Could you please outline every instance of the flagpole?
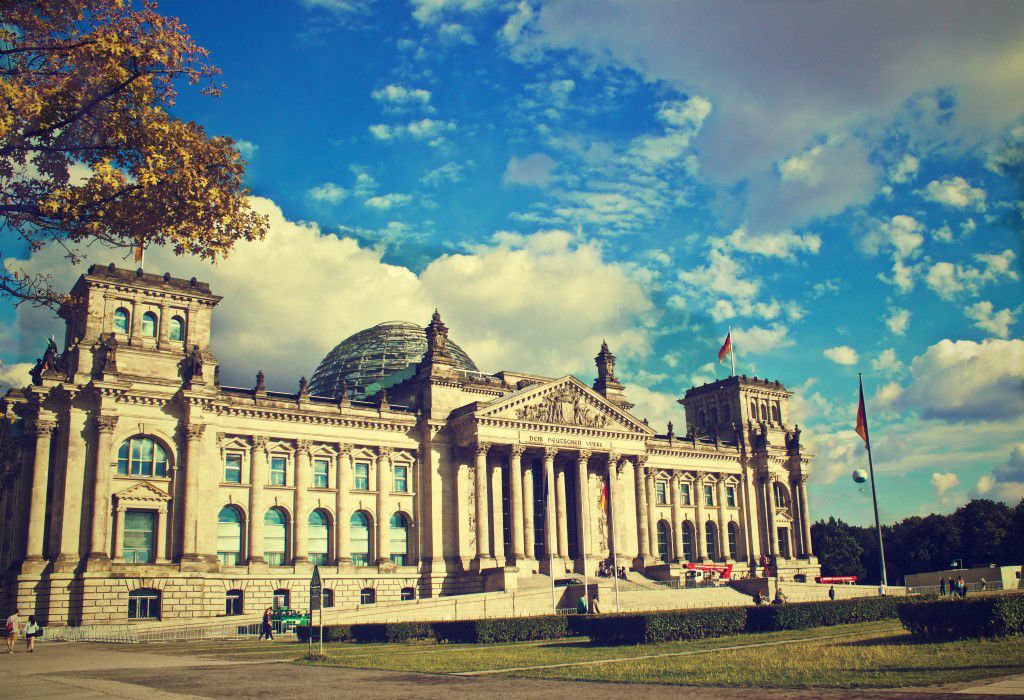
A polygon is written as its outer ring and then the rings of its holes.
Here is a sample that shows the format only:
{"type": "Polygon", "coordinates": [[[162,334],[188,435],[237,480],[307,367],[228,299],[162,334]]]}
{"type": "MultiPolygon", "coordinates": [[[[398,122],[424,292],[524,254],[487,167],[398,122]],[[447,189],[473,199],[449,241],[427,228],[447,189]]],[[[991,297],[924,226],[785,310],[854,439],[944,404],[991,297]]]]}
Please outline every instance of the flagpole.
{"type": "Polygon", "coordinates": [[[731,325],[728,328],[728,336],[730,340],[730,354],[731,362],[732,376],[736,376],[735,355],[735,341],[731,337],[731,325]]]}
{"type": "Polygon", "coordinates": [[[887,587],[887,574],[885,561],[884,548],[878,508],[873,467],[872,455],[869,436],[868,423],[866,415],[866,405],[864,401],[863,383],[861,373],[858,373],[860,396],[861,405],[864,405],[864,436],[868,457],[872,498],[879,550],[880,562],[881,583],[883,587],[887,587]]]}

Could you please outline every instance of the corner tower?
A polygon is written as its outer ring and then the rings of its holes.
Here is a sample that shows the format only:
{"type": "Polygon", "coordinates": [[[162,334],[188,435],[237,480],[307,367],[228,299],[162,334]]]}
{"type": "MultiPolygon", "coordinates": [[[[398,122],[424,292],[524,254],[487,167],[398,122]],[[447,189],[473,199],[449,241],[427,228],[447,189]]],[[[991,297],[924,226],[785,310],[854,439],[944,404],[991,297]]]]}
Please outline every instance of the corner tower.
{"type": "Polygon", "coordinates": [[[725,439],[734,439],[736,426],[764,426],[767,436],[777,432],[777,437],[786,434],[789,424],[789,398],[793,395],[780,382],[742,375],[734,376],[687,390],[684,397],[677,402],[684,406],[688,432],[706,436],[716,434],[725,439]]]}

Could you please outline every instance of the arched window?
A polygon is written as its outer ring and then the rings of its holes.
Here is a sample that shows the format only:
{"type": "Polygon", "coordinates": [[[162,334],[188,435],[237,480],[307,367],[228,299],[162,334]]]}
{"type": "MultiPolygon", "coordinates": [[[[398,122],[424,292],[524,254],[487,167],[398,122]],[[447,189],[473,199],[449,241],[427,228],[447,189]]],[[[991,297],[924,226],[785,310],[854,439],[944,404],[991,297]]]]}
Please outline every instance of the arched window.
{"type": "Polygon", "coordinates": [[[242,528],[242,516],[238,509],[232,506],[226,506],[220,510],[218,518],[217,541],[218,556],[222,565],[229,566],[238,566],[241,560],[242,528]]]}
{"type": "Polygon", "coordinates": [[[710,407],[710,420],[713,426],[718,424],[718,412],[717,407],[710,407]]]}
{"type": "Polygon", "coordinates": [[[130,590],[128,601],[128,619],[137,619],[141,620],[146,619],[160,619],[161,599],[161,593],[158,589],[144,588],[130,590]]]}
{"type": "Polygon", "coordinates": [[[138,510],[128,510],[124,515],[123,552],[123,559],[129,563],[150,563],[154,561],[155,547],[156,513],[152,511],[138,510]]]}
{"type": "Polygon", "coordinates": [[[370,537],[369,520],[366,514],[361,511],[357,511],[351,516],[350,523],[350,537],[351,559],[353,564],[357,566],[367,566],[369,563],[370,547],[370,537]]]}
{"type": "Polygon", "coordinates": [[[717,529],[714,523],[709,521],[705,525],[706,549],[706,554],[708,558],[714,561],[718,561],[717,540],[717,529]]]}
{"type": "Polygon", "coordinates": [[[229,616],[239,615],[243,614],[243,592],[239,589],[231,589],[226,592],[225,601],[225,614],[229,616]]]}
{"type": "Polygon", "coordinates": [[[695,560],[693,546],[694,542],[693,535],[693,526],[689,521],[682,523],[682,537],[683,553],[684,559],[688,562],[692,562],[695,560]]]}
{"type": "Polygon", "coordinates": [[[657,545],[659,558],[664,562],[669,562],[671,554],[670,551],[670,544],[671,540],[670,529],[668,525],[665,521],[661,520],[657,522],[657,545]]]}
{"type": "Polygon", "coordinates": [[[761,411],[760,415],[762,420],[767,421],[768,419],[768,413],[767,404],[762,403],[761,407],[761,411]]]}
{"type": "Polygon", "coordinates": [[[179,316],[173,316],[170,321],[169,326],[169,332],[168,334],[169,340],[176,341],[183,341],[185,336],[184,329],[184,320],[179,316]]]}
{"type": "Polygon", "coordinates": [[[390,520],[390,555],[391,561],[400,566],[404,566],[408,564],[408,522],[404,515],[400,513],[395,513],[390,520]]]}
{"type": "Polygon", "coordinates": [[[167,460],[166,451],[160,443],[148,436],[138,435],[124,441],[118,451],[118,474],[125,475],[153,477],[151,476],[162,477],[166,476],[167,460]]]}
{"type": "Polygon", "coordinates": [[[780,410],[778,404],[773,404],[771,408],[772,421],[777,424],[781,424],[780,410]]]}
{"type": "Polygon", "coordinates": [[[158,321],[156,314],[150,311],[148,311],[143,314],[141,324],[141,331],[142,337],[153,338],[156,336],[158,321]]]}
{"type": "Polygon", "coordinates": [[[729,557],[733,560],[738,560],[739,558],[738,554],[739,528],[736,522],[729,522],[727,531],[728,541],[729,557]]]}
{"type": "Polygon", "coordinates": [[[275,589],[273,595],[273,609],[284,610],[290,609],[290,589],[275,589]]]}
{"type": "Polygon", "coordinates": [[[723,404],[721,413],[723,422],[730,422],[730,409],[729,404],[723,404]]]}
{"type": "Polygon", "coordinates": [[[269,566],[285,566],[287,550],[287,517],[283,510],[275,507],[266,512],[264,520],[264,553],[269,566]]]}
{"type": "Polygon", "coordinates": [[[328,560],[329,532],[329,518],[321,509],[311,511],[308,522],[309,528],[308,538],[309,546],[309,559],[313,564],[326,565],[328,560]]]}
{"type": "Polygon", "coordinates": [[[364,605],[376,603],[376,593],[375,589],[371,587],[361,589],[360,594],[360,604],[364,605]]]}
{"type": "Polygon", "coordinates": [[[787,508],[787,500],[784,488],[780,483],[774,481],[773,488],[776,508],[787,508]]]}
{"type": "Polygon", "coordinates": [[[400,591],[400,600],[405,601],[410,601],[416,599],[416,593],[414,587],[403,587],[400,591]]]}
{"type": "Polygon", "coordinates": [[[130,314],[126,308],[118,308],[113,315],[113,325],[115,333],[127,335],[129,334],[130,321],[130,314]]]}
{"type": "Polygon", "coordinates": [[[750,404],[751,418],[756,420],[758,416],[758,410],[756,401],[751,400],[750,404]]]}
{"type": "Polygon", "coordinates": [[[321,594],[321,608],[333,608],[335,603],[334,602],[334,593],[333,589],[329,588],[323,588],[321,594]]]}

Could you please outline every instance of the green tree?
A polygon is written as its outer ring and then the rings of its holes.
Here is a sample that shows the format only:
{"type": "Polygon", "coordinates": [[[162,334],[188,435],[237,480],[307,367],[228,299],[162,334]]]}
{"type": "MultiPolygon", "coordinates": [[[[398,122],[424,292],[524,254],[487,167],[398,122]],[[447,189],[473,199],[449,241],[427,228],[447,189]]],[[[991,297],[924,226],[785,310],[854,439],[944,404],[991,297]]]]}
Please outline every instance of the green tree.
{"type": "Polygon", "coordinates": [[[960,534],[961,542],[961,550],[959,558],[963,558],[965,566],[982,566],[992,563],[1002,563],[1004,552],[1004,543],[1010,534],[1013,523],[1013,511],[1005,504],[987,499],[975,499],[955,511],[952,517],[960,534]]]}
{"type": "Polygon", "coordinates": [[[811,530],[811,539],[814,550],[817,554],[822,568],[822,574],[826,576],[847,575],[857,575],[859,580],[864,578],[865,572],[861,559],[863,552],[861,546],[852,532],[854,528],[840,520],[831,517],[826,521],[820,521],[813,524],[811,530]]]}

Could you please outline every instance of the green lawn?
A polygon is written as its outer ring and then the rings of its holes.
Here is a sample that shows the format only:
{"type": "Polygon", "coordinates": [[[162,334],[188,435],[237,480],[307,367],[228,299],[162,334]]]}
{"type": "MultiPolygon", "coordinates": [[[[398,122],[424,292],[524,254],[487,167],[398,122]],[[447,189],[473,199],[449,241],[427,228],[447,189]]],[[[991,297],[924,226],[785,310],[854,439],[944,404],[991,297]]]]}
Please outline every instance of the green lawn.
{"type": "MultiPolygon", "coordinates": [[[[1024,672],[1024,637],[942,643],[917,643],[894,620],[797,631],[742,635],[705,640],[618,647],[591,646],[586,640],[559,640],[499,645],[467,645],[420,643],[386,644],[325,644],[326,664],[339,667],[432,673],[453,673],[506,669],[505,676],[633,683],[638,682],[706,686],[785,688],[882,688],[943,684],[1024,672]],[[529,669],[523,667],[569,664],[599,660],[615,660],[605,663],[529,669]],[[656,658],[636,658],[679,653],[686,654],[656,658]],[[769,643],[775,646],[728,648],[769,643]]],[[[152,651],[236,659],[293,659],[301,664],[306,644],[241,641],[154,645],[152,651]]]]}

